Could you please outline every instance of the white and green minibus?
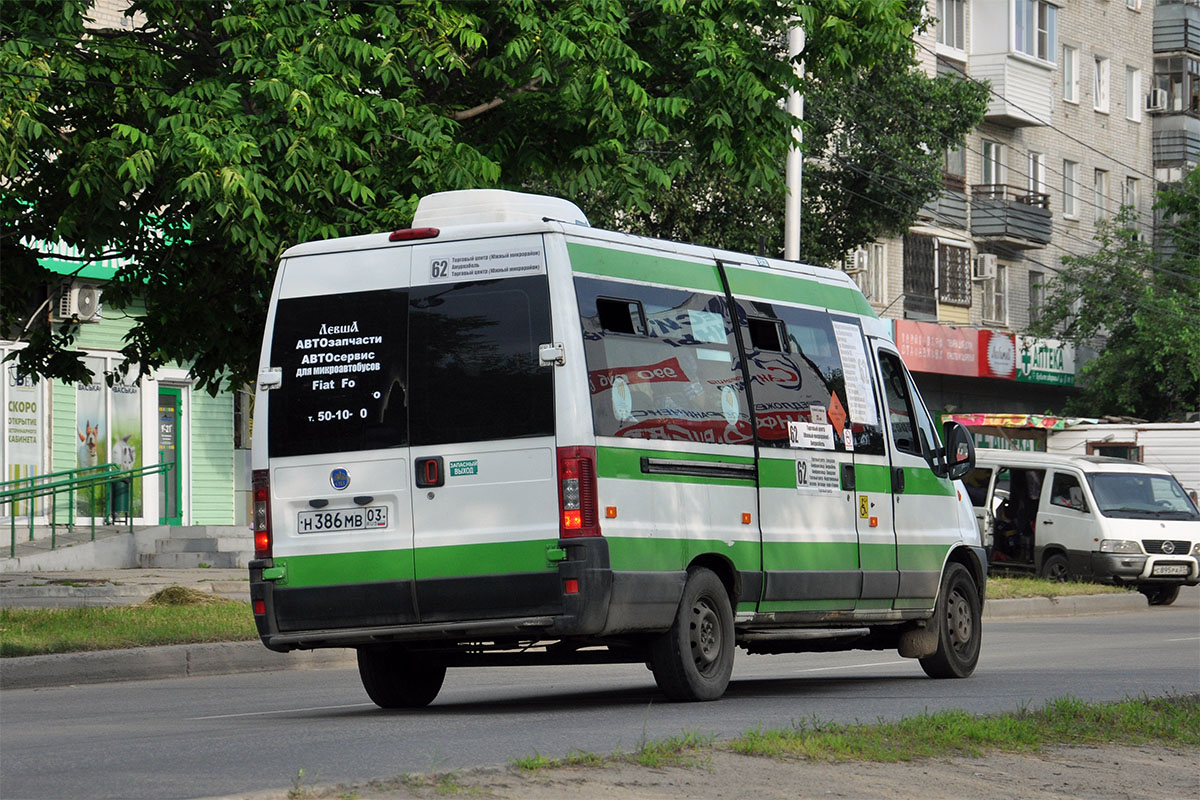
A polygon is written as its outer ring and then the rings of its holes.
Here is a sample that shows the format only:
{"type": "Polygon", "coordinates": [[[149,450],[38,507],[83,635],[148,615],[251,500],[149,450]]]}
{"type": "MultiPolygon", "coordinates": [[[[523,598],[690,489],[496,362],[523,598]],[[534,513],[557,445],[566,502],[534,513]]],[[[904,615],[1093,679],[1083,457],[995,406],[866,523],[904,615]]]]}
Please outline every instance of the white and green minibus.
{"type": "Polygon", "coordinates": [[[894,648],[936,677],[967,677],[979,658],[986,561],[969,500],[959,480],[975,463],[970,435],[954,422],[938,433],[883,323],[845,273],[590,228],[578,207],[562,199],[494,190],[470,190],[425,196],[410,229],[296,245],[284,253],[275,280],[258,376],[253,437],[255,558],[250,567],[252,604],[262,641],[274,651],[352,646],[368,696],[381,707],[423,707],[436,697],[449,666],[646,662],[663,694],[674,700],[712,700],[726,691],[736,646],[754,654],[894,648]]]}

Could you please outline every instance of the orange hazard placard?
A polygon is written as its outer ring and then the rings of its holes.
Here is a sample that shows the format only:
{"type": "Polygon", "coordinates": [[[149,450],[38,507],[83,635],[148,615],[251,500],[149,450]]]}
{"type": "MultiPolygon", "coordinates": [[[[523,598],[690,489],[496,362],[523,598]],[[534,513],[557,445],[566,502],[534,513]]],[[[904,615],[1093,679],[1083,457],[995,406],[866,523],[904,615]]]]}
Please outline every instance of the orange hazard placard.
{"type": "Polygon", "coordinates": [[[845,428],[845,424],[847,420],[847,415],[836,393],[831,394],[831,401],[827,413],[827,417],[829,421],[833,426],[835,431],[840,434],[845,428]]]}

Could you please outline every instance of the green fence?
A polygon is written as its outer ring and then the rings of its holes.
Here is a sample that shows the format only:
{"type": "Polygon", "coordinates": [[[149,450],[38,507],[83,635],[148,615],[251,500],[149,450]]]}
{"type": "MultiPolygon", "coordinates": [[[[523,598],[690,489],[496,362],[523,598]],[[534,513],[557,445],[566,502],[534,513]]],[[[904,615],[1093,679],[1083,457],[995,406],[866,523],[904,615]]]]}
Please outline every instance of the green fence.
{"type": "MultiPolygon", "coordinates": [[[[164,463],[122,470],[115,464],[109,463],[92,467],[86,467],[32,476],[0,483],[0,507],[7,503],[10,520],[10,557],[15,557],[16,539],[17,503],[29,501],[29,540],[33,541],[36,499],[50,497],[49,520],[51,531],[51,549],[56,548],[57,528],[61,523],[73,531],[75,523],[75,496],[102,486],[105,498],[104,519],[106,523],[115,521],[117,515],[122,513],[132,533],[132,486],[133,480],[168,471],[174,467],[175,463],[164,463]],[[58,499],[65,495],[67,499],[67,519],[64,524],[57,521],[58,499]]],[[[96,514],[90,516],[91,538],[95,539],[96,514]]]]}

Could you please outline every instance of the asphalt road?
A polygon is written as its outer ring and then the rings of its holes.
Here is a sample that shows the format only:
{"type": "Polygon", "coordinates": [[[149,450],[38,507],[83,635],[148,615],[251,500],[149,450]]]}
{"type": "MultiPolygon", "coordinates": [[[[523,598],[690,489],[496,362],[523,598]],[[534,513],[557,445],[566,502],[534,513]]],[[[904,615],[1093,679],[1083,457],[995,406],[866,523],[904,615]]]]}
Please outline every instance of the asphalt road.
{"type": "Polygon", "coordinates": [[[500,763],[536,752],[555,757],[576,750],[599,753],[637,749],[639,742],[689,731],[729,738],[756,726],[781,727],[800,720],[871,721],[954,707],[981,714],[1036,706],[1064,694],[1098,701],[1148,694],[1200,692],[1200,605],[1193,589],[1174,606],[1133,614],[987,623],[981,664],[972,679],[939,681],[926,678],[916,663],[885,652],[750,657],[739,652],[732,684],[724,700],[703,704],[663,703],[648,671],[638,665],[452,670],[437,701],[421,712],[384,712],[368,702],[354,670],[268,673],[4,692],[0,709],[0,796],[7,798],[194,798],[290,787],[298,770],[323,784],[500,763]]]}

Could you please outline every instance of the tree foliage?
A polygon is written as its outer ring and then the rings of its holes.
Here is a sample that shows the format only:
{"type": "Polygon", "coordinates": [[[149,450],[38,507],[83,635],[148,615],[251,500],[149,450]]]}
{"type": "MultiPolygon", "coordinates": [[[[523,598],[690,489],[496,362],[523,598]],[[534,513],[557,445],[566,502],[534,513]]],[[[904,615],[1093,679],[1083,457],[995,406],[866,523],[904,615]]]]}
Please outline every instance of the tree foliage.
{"type": "MultiPolygon", "coordinates": [[[[40,288],[55,279],[39,266],[36,242],[64,242],[92,255],[131,259],[106,289],[106,301],[121,308],[137,296],[146,302],[122,350],[144,373],[171,360],[189,363],[198,382],[214,391],[224,379],[236,385],[252,377],[276,259],[296,242],[403,227],[420,195],[441,190],[482,187],[539,188],[570,199],[596,197],[626,214],[646,214],[670,193],[700,197],[713,186],[741,197],[777,198],[781,190],[781,151],[793,122],[780,101],[799,82],[779,46],[787,27],[798,18],[808,31],[806,65],[832,87],[838,76],[858,76],[909,51],[912,22],[903,0],[625,0],[512,0],[503,3],[381,2],[319,0],[133,1],[125,28],[99,29],[88,23],[88,0],[33,0],[7,5],[0,21],[0,227],[5,289],[0,298],[0,332],[23,326],[40,288]]],[[[71,346],[76,330],[35,320],[23,331],[22,369],[71,380],[87,378],[71,346]]]]}
{"type": "Polygon", "coordinates": [[[1099,249],[1090,255],[1063,257],[1063,270],[1048,284],[1048,299],[1033,330],[1036,335],[1061,337],[1077,345],[1099,348],[1098,356],[1082,368],[1082,393],[1071,401],[1067,411],[1091,416],[1128,415],[1155,421],[1177,418],[1189,411],[1200,411],[1200,170],[1193,169],[1183,182],[1160,191],[1155,209],[1164,221],[1153,245],[1140,233],[1136,216],[1129,207],[1101,227],[1096,237],[1099,249]]]}
{"type": "MultiPolygon", "coordinates": [[[[883,54],[875,62],[850,69],[836,68],[806,55],[805,108],[802,148],[805,154],[802,186],[801,261],[834,266],[854,246],[904,232],[925,203],[946,188],[944,172],[946,150],[963,146],[965,135],[983,121],[989,93],[987,87],[952,74],[930,77],[919,69],[911,46],[883,54]]],[[[592,224],[774,256],[783,256],[784,232],[780,219],[787,193],[782,168],[791,139],[785,136],[762,142],[773,154],[774,172],[752,182],[729,181],[721,172],[703,169],[681,175],[657,193],[648,210],[629,209],[602,191],[591,193],[586,202],[592,224]]],[[[921,26],[920,3],[907,11],[909,24],[921,26]]]]}

